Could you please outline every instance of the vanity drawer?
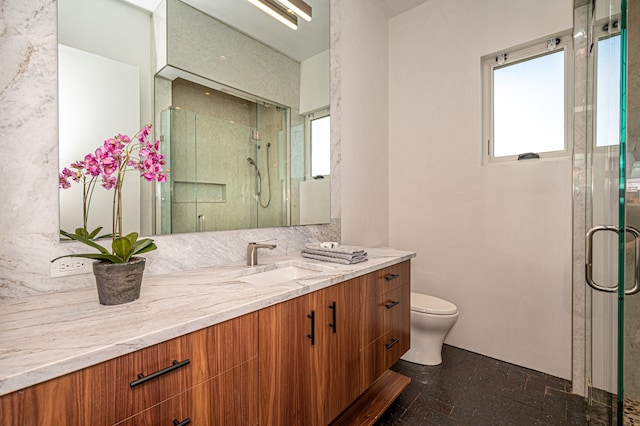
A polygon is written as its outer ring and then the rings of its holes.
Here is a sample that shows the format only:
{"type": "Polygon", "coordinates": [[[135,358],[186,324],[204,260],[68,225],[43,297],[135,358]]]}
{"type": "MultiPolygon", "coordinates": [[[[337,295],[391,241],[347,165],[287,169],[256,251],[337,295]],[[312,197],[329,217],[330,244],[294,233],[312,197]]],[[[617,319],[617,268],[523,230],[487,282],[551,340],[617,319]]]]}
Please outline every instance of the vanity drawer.
{"type": "Polygon", "coordinates": [[[362,277],[363,281],[362,294],[363,302],[367,303],[383,294],[402,286],[410,283],[411,279],[410,272],[410,261],[404,261],[404,262],[381,269],[370,273],[362,277]]]}
{"type": "Polygon", "coordinates": [[[392,328],[402,326],[405,322],[408,324],[410,320],[410,282],[380,294],[375,292],[364,304],[364,320],[362,323],[363,329],[361,334],[362,338],[361,347],[366,346],[392,328]]]}
{"type": "Polygon", "coordinates": [[[113,360],[114,368],[116,420],[121,420],[180,393],[207,380],[233,368],[257,356],[257,312],[212,326],[113,360]]]}
{"type": "Polygon", "coordinates": [[[411,309],[410,304],[410,284],[405,284],[403,286],[390,291],[382,295],[382,300],[381,304],[384,308],[384,331],[387,332],[394,330],[397,332],[406,328],[409,329],[408,325],[410,324],[410,313],[411,309]]]}
{"type": "Polygon", "coordinates": [[[240,365],[163,402],[137,414],[121,422],[118,426],[134,426],[187,424],[198,425],[224,426],[231,425],[258,425],[258,357],[240,365]]]}
{"type": "Polygon", "coordinates": [[[394,289],[402,286],[411,282],[410,269],[410,261],[406,261],[383,269],[378,273],[379,281],[379,293],[385,293],[394,289]]]}

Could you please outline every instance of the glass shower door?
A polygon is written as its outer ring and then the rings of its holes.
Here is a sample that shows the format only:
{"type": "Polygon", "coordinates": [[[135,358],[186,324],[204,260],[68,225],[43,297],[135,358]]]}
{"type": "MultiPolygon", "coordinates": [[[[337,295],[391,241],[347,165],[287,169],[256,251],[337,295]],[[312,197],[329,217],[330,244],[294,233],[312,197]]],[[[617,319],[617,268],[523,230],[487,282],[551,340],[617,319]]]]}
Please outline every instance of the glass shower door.
{"type": "MultiPolygon", "coordinates": [[[[635,71],[636,67],[627,66],[632,57],[628,55],[627,13],[638,14],[634,9],[628,11],[625,0],[591,2],[592,7],[589,62],[587,74],[589,83],[587,104],[592,106],[592,123],[587,129],[588,134],[587,155],[588,162],[587,187],[591,190],[587,201],[586,222],[590,228],[587,233],[586,276],[590,291],[586,293],[587,333],[586,373],[589,389],[589,417],[596,424],[627,424],[640,395],[638,333],[640,318],[640,296],[634,296],[638,291],[638,261],[640,254],[640,205],[638,198],[640,183],[640,164],[634,141],[640,134],[635,131],[632,114],[628,114],[628,82],[637,80],[636,76],[627,76],[627,70],[635,71]]],[[[639,7],[637,2],[632,2],[634,8],[639,7]]]]}

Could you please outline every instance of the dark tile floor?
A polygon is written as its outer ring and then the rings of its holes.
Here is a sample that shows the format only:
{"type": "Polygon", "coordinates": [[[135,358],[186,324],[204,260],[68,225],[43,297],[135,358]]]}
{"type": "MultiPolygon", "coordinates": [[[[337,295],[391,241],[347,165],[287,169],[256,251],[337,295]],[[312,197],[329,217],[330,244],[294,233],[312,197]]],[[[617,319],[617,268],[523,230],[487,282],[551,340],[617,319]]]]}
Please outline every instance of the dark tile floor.
{"type": "Polygon", "coordinates": [[[412,378],[412,382],[377,422],[377,426],[440,425],[586,425],[585,400],[581,397],[570,393],[570,383],[565,380],[450,346],[444,345],[443,350],[443,363],[439,366],[422,366],[401,360],[391,369],[412,378]]]}

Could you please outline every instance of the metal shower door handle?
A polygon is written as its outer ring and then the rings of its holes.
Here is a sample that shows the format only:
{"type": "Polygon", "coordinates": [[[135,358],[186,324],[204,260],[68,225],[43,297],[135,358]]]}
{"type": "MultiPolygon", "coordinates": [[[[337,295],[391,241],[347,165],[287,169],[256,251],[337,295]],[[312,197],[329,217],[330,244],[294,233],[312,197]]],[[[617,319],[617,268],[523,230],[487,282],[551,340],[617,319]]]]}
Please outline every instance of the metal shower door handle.
{"type": "MultiPolygon", "coordinates": [[[[601,225],[590,228],[586,235],[586,281],[589,286],[595,290],[599,291],[612,293],[618,291],[618,285],[612,287],[608,287],[597,284],[593,278],[593,236],[600,231],[607,231],[616,233],[618,235],[620,231],[619,227],[605,225],[601,225]]],[[[640,285],[639,281],[640,277],[640,231],[632,227],[626,227],[624,232],[629,233],[633,236],[634,246],[634,285],[631,289],[625,290],[625,295],[632,295],[640,292],[640,285]]]]}

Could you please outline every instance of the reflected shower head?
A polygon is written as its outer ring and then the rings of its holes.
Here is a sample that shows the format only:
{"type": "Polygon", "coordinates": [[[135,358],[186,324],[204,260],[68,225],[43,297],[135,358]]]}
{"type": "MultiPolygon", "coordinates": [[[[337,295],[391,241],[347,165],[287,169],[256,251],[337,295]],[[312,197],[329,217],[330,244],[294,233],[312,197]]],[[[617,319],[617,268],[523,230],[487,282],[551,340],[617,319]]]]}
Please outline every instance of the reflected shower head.
{"type": "Polygon", "coordinates": [[[250,157],[248,157],[247,160],[252,166],[257,167],[257,166],[254,160],[250,157]]]}

